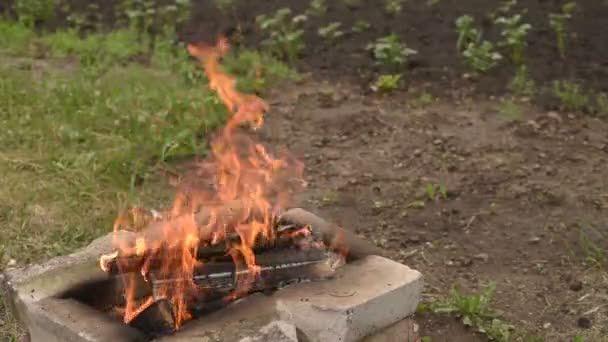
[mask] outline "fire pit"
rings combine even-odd
[[[232,117],[211,144],[212,156],[200,165],[197,179],[212,179],[211,185],[183,181],[172,207],[157,211],[134,208],[117,217],[113,233],[94,242],[82,251],[21,270],[14,270],[6,274],[6,285],[13,298],[17,315],[27,327],[32,341],[215,341],[238,342],[275,341],[350,342],[371,336],[398,322],[386,336],[395,336],[395,342],[409,341],[413,329],[408,321],[402,321],[415,310],[423,283],[419,273],[381,256],[382,251],[346,230],[301,209],[288,209],[290,194],[302,185],[301,164],[288,155],[276,159],[261,145],[242,132],[242,125],[259,128],[269,107],[261,98],[236,91],[236,81],[221,70],[220,61],[229,46],[221,38],[215,46],[189,46],[190,53],[202,63],[209,80],[209,86],[225,104]]]
[[[157,299],[128,324],[123,322],[120,315],[110,309],[122,300],[123,282],[116,275],[107,273],[98,267],[99,257],[113,250],[112,234],[98,239],[86,248],[71,255],[55,258],[42,265],[8,271],[4,283],[12,297],[17,316],[27,327],[31,341],[227,341],[272,341],[272,331],[282,337],[273,341],[287,341],[291,331],[296,336],[292,341],[358,341],[366,337],[371,341],[415,341],[415,326],[406,318],[413,313],[419,300],[422,287],[421,275],[408,267],[377,255],[381,251],[350,233],[302,209],[290,209],[283,216],[305,224],[320,239],[331,239],[334,232],[342,231],[344,243],[351,243],[346,264],[336,268],[331,250],[309,249],[292,254],[294,246],[268,251],[268,265],[262,267],[260,280],[249,288],[250,295],[233,301],[222,295],[210,296],[193,308],[193,317],[178,330],[174,331],[175,314],[164,298]],[[234,271],[218,264],[217,269],[200,270],[199,286],[212,287],[221,293],[234,284]],[[142,294],[154,290],[154,280],[142,280]]]

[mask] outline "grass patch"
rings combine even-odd
[[[480,293],[476,294],[466,295],[455,289],[454,289],[449,297],[433,301],[429,304],[421,304],[418,308],[418,312],[432,312],[438,314],[445,314],[452,315],[462,320],[463,324],[471,327],[484,334],[493,341],[504,342],[510,341],[513,326],[500,319],[501,313],[491,307],[492,300],[495,289],[495,285],[490,285]]]
[[[4,128],[0,140],[0,222],[3,228],[0,237],[0,269],[12,258],[21,263],[32,262],[71,251],[110,229],[111,222],[121,206],[128,202],[160,200],[166,196],[152,186],[141,194],[140,184],[154,182],[157,168],[172,160],[205,154],[208,135],[223,122],[226,112],[218,98],[208,90],[198,63],[189,60],[184,48],[168,40],[160,41],[148,65],[139,64],[133,57],[143,51],[135,36],[128,29],[81,37],[74,31],[63,31],[47,35],[23,34],[19,24],[0,21],[0,27],[9,27],[12,31],[3,31],[0,39],[20,37],[13,47],[42,44],[52,58],[32,60],[30,50],[11,49],[23,53],[17,57],[0,53],[0,101],[4,104],[0,109],[0,125]],[[246,91],[263,92],[284,78],[293,78],[296,74],[286,66],[265,55],[252,51],[241,51],[226,58],[226,69],[238,77],[239,87]],[[69,64],[74,60],[78,61],[66,71],[54,64]]]

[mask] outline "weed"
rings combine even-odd
[[[311,0],[310,4],[309,2],[309,7],[305,13],[309,15],[320,16],[324,15],[327,11],[327,4],[326,0]]]
[[[182,24],[188,20],[191,12],[191,5],[190,0],[171,0],[167,2],[160,3],[152,0],[121,0],[120,6],[117,6],[117,17],[126,16],[131,29],[137,32],[141,41],[147,43],[149,54],[152,54],[157,42],[156,40],[159,36],[164,37],[175,34],[176,27]]]
[[[468,15],[463,15],[456,20],[456,27],[458,35],[457,47],[465,58],[468,66],[476,72],[483,73],[488,71],[497,65],[502,58],[502,55],[495,50],[494,46],[490,41],[482,40],[482,34],[474,26],[474,19]]]
[[[461,294],[458,290],[454,289],[450,297],[441,300],[437,300],[429,304],[419,306],[418,311],[430,311],[439,314],[446,314],[453,315],[461,319],[465,325],[476,328],[480,332],[487,335],[492,340],[502,342],[510,341],[511,331],[514,327],[500,319],[500,313],[490,307],[495,288],[496,287],[492,284],[485,289],[480,294],[466,295]]]
[[[432,94],[429,93],[425,91],[422,91],[413,101],[413,105],[416,107],[425,107],[431,105],[434,101],[435,100]]]
[[[555,81],[553,81],[551,91],[553,96],[560,100],[561,105],[565,110],[578,112],[583,111],[589,106],[589,98],[580,84],[568,81]]]
[[[605,267],[608,263],[608,255],[598,242],[599,241],[608,239],[601,231],[591,226],[583,225],[579,227],[579,245],[582,249],[584,253],[584,263],[589,266],[600,268]]]
[[[304,31],[300,26],[308,19],[303,15],[292,17],[292,11],[288,8],[283,8],[276,11],[273,16],[262,15],[257,17],[256,20],[261,29],[267,33],[269,33],[269,37],[262,43],[269,48],[272,53],[289,62],[293,62],[305,48],[305,44],[303,40]]]
[[[462,53],[466,60],[469,67],[473,69],[475,72],[484,73],[495,67],[502,59],[502,55],[496,51],[493,44],[488,41],[484,41],[479,44],[474,43],[470,43]]]
[[[440,197],[444,199],[448,198],[446,185],[442,184],[427,183],[426,187],[425,188],[425,192],[429,200],[433,201],[437,201]]]
[[[323,38],[328,42],[332,42],[339,38],[339,37],[343,36],[344,33],[340,30],[341,24],[340,22],[333,22],[323,27],[318,28],[318,35]]]
[[[456,26],[458,35],[457,44],[457,49],[460,51],[464,50],[470,43],[477,43],[480,39],[481,34],[478,31],[474,26],[474,18],[468,15],[464,15],[456,19]]]
[[[380,75],[374,83],[371,88],[375,91],[390,91],[398,89],[402,75],[398,74],[387,74],[385,75]]]
[[[510,17],[500,17],[495,20],[495,23],[504,26],[501,33],[505,40],[503,44],[511,48],[511,60],[517,65],[523,65],[523,59],[524,51],[527,44],[526,39],[528,32],[532,27],[529,23],[522,23],[522,18],[521,14],[517,14]]]
[[[384,9],[386,13],[390,15],[394,15],[398,14],[402,11],[404,0],[384,0]]]
[[[214,5],[221,13],[225,14],[234,11],[236,4],[237,0],[213,0]]]
[[[341,0],[341,1],[347,8],[351,8],[351,9],[360,7],[361,5],[362,0]]]
[[[608,116],[608,94],[604,93],[601,93],[596,95],[596,100],[595,98],[596,106],[597,113],[603,116]]]
[[[440,0],[427,0],[427,6],[432,7],[438,5],[440,2]]]
[[[391,68],[397,68],[405,64],[411,56],[416,55],[418,51],[408,48],[405,44],[400,41],[400,37],[396,34],[392,34],[378,39],[373,43],[368,44],[367,49],[371,51],[375,60]]]
[[[523,111],[521,107],[517,102],[512,99],[503,99],[499,104],[498,108],[499,114],[509,121],[521,121],[523,115]]]
[[[577,335],[573,338],[573,342],[585,342],[586,340],[583,336]]]
[[[55,0],[15,0],[14,5],[14,9],[18,19],[21,23],[28,27],[32,27],[37,24],[47,23],[54,18],[57,4]]]
[[[518,67],[516,74],[509,84],[509,88],[515,95],[522,96],[533,96],[536,92],[536,86],[534,80],[530,79],[527,71],[527,67],[523,64]]]
[[[491,13],[489,17],[494,21],[499,17],[508,14],[517,4],[517,0],[504,0],[501,4],[496,10]]]
[[[430,336],[423,336],[422,338],[421,336],[420,342],[432,342],[432,340]]]
[[[261,93],[267,90],[279,82],[286,79],[298,79],[297,73],[289,68],[288,66],[269,55],[250,50],[245,50],[238,53],[231,53],[224,59],[223,64],[226,71],[233,75],[238,76],[238,81],[237,86],[239,90],[249,93]]]
[[[561,58],[565,60],[566,54],[566,44],[567,22],[571,19],[574,12],[577,7],[577,3],[573,1],[569,1],[564,4],[561,9],[561,13],[549,13],[549,21],[550,25],[554,32],[556,36],[556,40],[559,53]]]
[[[34,31],[29,27],[19,23],[0,20],[0,51],[7,52],[11,54],[29,55],[30,43],[35,36]]]
[[[360,19],[353,24],[352,31],[358,33],[366,31],[371,27],[370,23],[364,20]]]

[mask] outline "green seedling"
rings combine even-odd
[[[608,94],[604,93],[601,93],[596,95],[596,106],[598,114],[602,116],[608,116]]]
[[[276,11],[273,16],[264,15],[258,16],[256,20],[262,31],[268,33],[268,38],[263,41],[263,45],[267,46],[271,52],[280,58],[292,62],[296,60],[305,47],[303,39],[304,30],[302,29],[303,23],[307,21],[307,17],[303,15],[292,16],[292,11],[288,8],[283,8]]]
[[[467,65],[477,73],[484,73],[495,67],[502,58],[501,54],[497,52],[494,46],[491,42],[482,39],[482,34],[474,26],[474,19],[468,15],[464,15],[455,20],[456,28],[458,35],[457,44],[457,48],[465,58]]]
[[[471,43],[477,43],[481,39],[481,35],[478,30],[474,26],[474,18],[468,15],[463,15],[457,19],[455,23],[458,35],[457,44],[457,50],[462,51]]]
[[[403,7],[404,0],[384,0],[384,9],[386,13],[390,15],[394,15],[398,14],[402,11]]]
[[[371,51],[373,56],[376,61],[391,68],[397,68],[406,64],[410,57],[417,54],[418,51],[408,48],[406,44],[400,41],[400,37],[396,34],[391,34],[389,35],[378,39],[374,42],[367,45],[367,50]]]
[[[553,81],[551,91],[553,96],[560,100],[563,109],[570,111],[580,112],[586,110],[589,104],[589,97],[584,91],[581,85],[577,83],[568,81]]]
[[[533,96],[536,92],[536,86],[534,80],[530,79],[526,66],[522,64],[519,67],[516,74],[510,83],[509,88],[515,95],[520,96]]]
[[[347,8],[351,8],[352,9],[360,7],[362,3],[362,0],[341,0],[341,1]]]
[[[498,8],[489,15],[489,17],[493,20],[501,16],[503,16],[511,12],[511,11],[517,4],[517,0],[504,0]]]
[[[341,24],[340,22],[334,22],[318,29],[318,35],[323,38],[328,42],[332,42],[339,38],[339,37],[343,36],[344,33],[340,30]]]
[[[313,16],[320,16],[324,15],[327,11],[327,4],[326,0],[312,0],[309,4],[309,8],[307,9],[306,14]]]
[[[506,120],[511,121],[521,121],[523,116],[523,111],[520,105],[512,99],[503,99],[498,106],[498,110],[501,116],[503,116]]]
[[[15,0],[13,6],[15,12],[18,20],[27,27],[34,27],[35,24],[42,23],[47,23],[54,18],[57,5],[57,0]]]
[[[496,51],[494,45],[488,41],[484,41],[479,44],[470,43],[462,53],[466,60],[469,67],[478,73],[484,73],[495,67],[502,59],[502,55]]]
[[[429,200],[433,201],[437,201],[440,197],[444,200],[448,198],[446,185],[442,184],[427,183],[426,187],[425,188],[425,192]]]
[[[561,58],[565,60],[566,54],[566,44],[567,26],[568,22],[571,18],[577,6],[576,2],[571,1],[564,4],[561,9],[561,13],[549,13],[549,21],[550,25],[554,32],[556,36],[556,40],[559,53]]]
[[[214,5],[221,13],[226,14],[231,12],[235,10],[237,0],[213,0]]]
[[[503,26],[501,33],[505,40],[502,44],[511,48],[511,60],[517,65],[523,65],[523,57],[525,48],[527,44],[526,38],[529,31],[532,27],[530,24],[522,22],[522,18],[521,14],[517,14],[510,17],[500,17],[495,20],[495,23]]]
[[[360,19],[356,21],[353,26],[352,29],[353,32],[360,33],[369,30],[370,26],[371,27],[370,23],[364,20]]]
[[[388,74],[386,75],[380,75],[374,83],[371,88],[375,91],[390,91],[398,89],[402,75],[398,74]]]
[[[495,288],[494,284],[491,284],[479,294],[465,295],[455,289],[452,292],[450,297],[437,300],[429,304],[421,304],[418,308],[419,312],[430,311],[437,314],[446,314],[454,316],[462,320],[464,325],[474,328],[479,332],[489,337],[492,341],[503,342],[508,342],[511,338],[511,332],[514,327],[501,319],[501,313],[491,308],[491,304]]]
[[[434,96],[430,93],[424,90],[423,90],[414,98],[413,98],[411,103],[413,107],[421,108],[426,107],[432,104],[435,100]]]

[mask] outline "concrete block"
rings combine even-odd
[[[256,336],[252,337],[246,337],[239,342],[298,342],[297,332],[295,326],[289,323],[280,320],[278,321],[274,321],[267,325],[261,328],[259,332]]]
[[[280,291],[277,295],[277,308],[281,319],[291,322],[312,342],[355,342],[404,319],[414,313],[420,299],[423,285],[421,274],[400,263],[378,256],[369,256],[364,259],[348,264],[339,269],[335,278],[327,281],[304,284]]]

